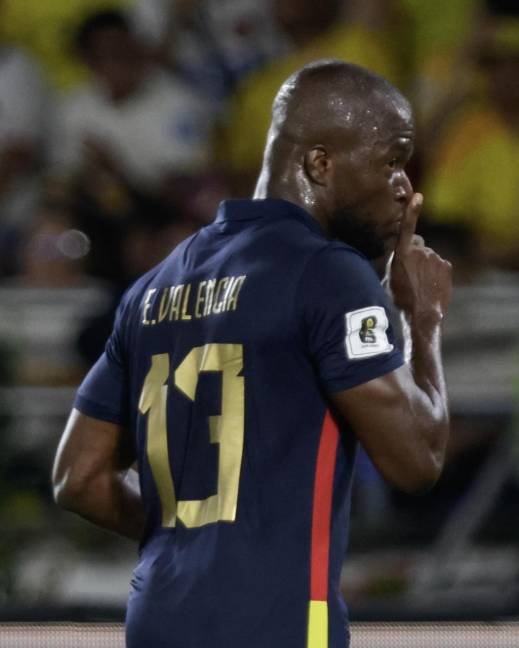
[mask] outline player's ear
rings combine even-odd
[[[305,152],[304,159],[304,165],[305,171],[309,178],[315,183],[324,186],[328,185],[332,163],[329,155],[324,146],[318,145]]]

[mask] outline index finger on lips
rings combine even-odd
[[[423,202],[423,195],[419,193],[415,193],[412,198],[407,207],[400,228],[397,250],[404,250],[408,248],[412,245],[415,233],[417,221],[420,213]]]

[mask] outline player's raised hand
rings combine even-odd
[[[440,321],[447,309],[450,300],[452,288],[451,264],[443,259],[430,248],[426,247],[422,238],[414,233],[423,202],[423,195],[415,193],[407,206],[400,230],[399,237],[391,266],[390,284],[395,304],[415,321],[433,325]]]

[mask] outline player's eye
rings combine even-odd
[[[394,169],[398,166],[399,160],[396,158],[392,158],[387,162],[387,166],[392,169]]]

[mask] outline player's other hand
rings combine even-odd
[[[414,321],[423,326],[436,326],[446,312],[451,297],[452,287],[452,268],[450,263],[442,258],[433,250],[425,246],[423,239],[415,234],[416,225],[423,201],[423,196],[415,192],[407,207],[401,225],[398,241],[391,266],[390,283],[395,305]]]

